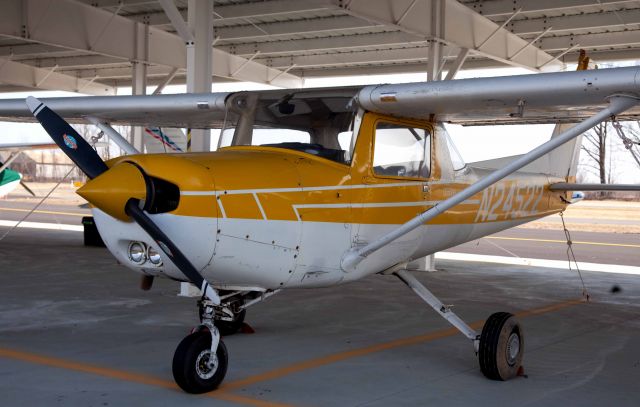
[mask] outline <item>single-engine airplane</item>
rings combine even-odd
[[[110,252],[123,264],[142,274],[147,287],[155,276],[191,282],[201,289],[200,325],[178,345],[173,360],[173,375],[180,388],[196,394],[215,389],[226,376],[228,356],[220,334],[230,334],[241,326],[247,308],[284,289],[324,287],[347,283],[377,273],[394,274],[472,342],[482,371],[489,379],[506,380],[516,376],[521,365],[525,343],[520,323],[507,311],[492,314],[478,334],[406,270],[409,262],[456,245],[561,211],[573,200],[572,192],[583,187],[574,181],[582,132],[614,116],[620,119],[640,117],[640,67],[394,85],[225,93],[28,100],[0,101],[0,117],[25,120],[32,114],[90,180],[77,192],[92,204],[95,221]],[[61,116],[76,122],[92,115],[105,123],[128,123],[133,125],[222,129],[218,151],[202,153],[127,155],[104,162]],[[558,123],[550,140],[525,155],[464,165],[442,122],[469,124],[522,123]]]
[[[4,162],[0,161],[0,197],[5,196],[12,191],[19,185],[32,195],[35,196],[35,194],[22,180],[22,174],[9,168],[15,159],[17,159],[21,152],[26,149],[44,149],[57,148],[57,144],[47,143],[27,143],[23,142],[17,143],[6,143],[0,142],[0,151],[8,151],[9,155]]]

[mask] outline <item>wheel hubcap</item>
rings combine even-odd
[[[217,355],[213,354],[209,348],[200,352],[196,360],[196,372],[200,378],[205,379],[210,379],[215,373],[218,367],[218,360]]]
[[[518,355],[520,351],[520,338],[518,334],[514,332],[508,338],[506,351],[507,361],[510,366],[513,366],[516,362]]]

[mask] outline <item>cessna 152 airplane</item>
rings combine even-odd
[[[334,286],[379,273],[393,274],[471,340],[478,355],[481,370],[489,379],[506,380],[518,374],[525,348],[522,328],[511,313],[499,312],[490,316],[478,334],[406,270],[410,261],[563,210],[572,199],[572,192],[589,186],[574,184],[581,134],[597,124],[613,117],[622,119],[640,116],[640,66],[601,70],[378,86],[200,94],[52,99],[41,101],[34,98],[0,102],[0,118],[26,120],[32,112],[53,139],[91,179],[77,192],[93,205],[94,218],[106,245],[119,262],[142,274],[147,288],[154,276],[190,282],[201,288],[200,325],[177,346],[173,361],[173,376],[181,388],[194,394],[215,389],[226,375],[228,356],[219,332],[228,334],[239,328],[248,307],[284,289]],[[126,155],[105,162],[54,110],[70,121],[81,121],[90,115],[103,123],[125,123],[134,125],[222,129],[218,151],[201,153]],[[464,165],[444,128],[442,122],[469,124],[521,123],[558,123],[550,141],[521,156]]]

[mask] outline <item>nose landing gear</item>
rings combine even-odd
[[[198,394],[211,391],[217,388],[225,377],[228,365],[228,355],[226,347],[220,337],[220,333],[214,322],[215,310],[220,306],[204,298],[199,305],[201,324],[189,335],[182,340],[175,351],[172,366],[172,370],[175,381],[185,392]]]
[[[182,340],[175,351],[172,366],[173,375],[176,382],[180,388],[189,393],[198,394],[208,392],[217,388],[225,377],[228,365],[228,355],[226,347],[221,340],[212,352],[212,334],[206,330],[200,330],[189,335]]]

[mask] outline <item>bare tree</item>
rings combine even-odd
[[[582,164],[589,172],[595,175],[599,178],[601,184],[606,184],[609,179],[607,171],[607,152],[608,124],[607,122],[602,122],[594,127],[591,131],[584,134],[581,150],[585,153],[587,158]]]

